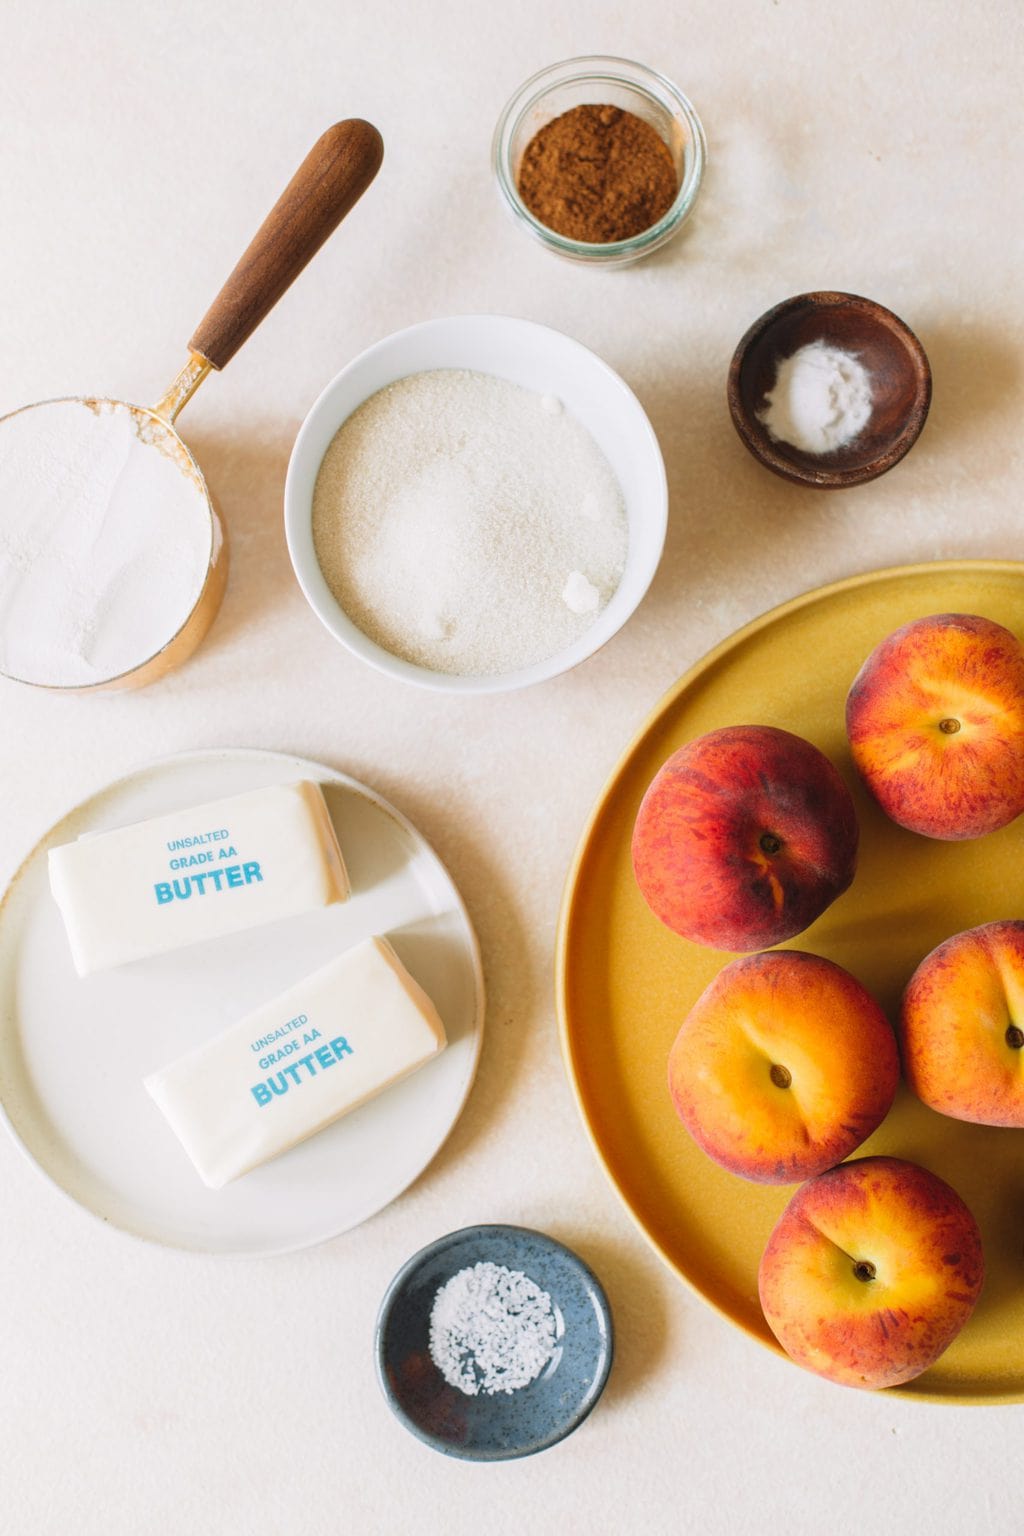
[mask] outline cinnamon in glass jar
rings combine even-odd
[[[517,177],[519,195],[533,216],[557,234],[582,243],[605,244],[633,238],[657,223],[671,207],[680,186],[673,155],[656,131],[638,115],[614,106],[586,104],[572,108],[544,125],[531,139],[523,154]]]

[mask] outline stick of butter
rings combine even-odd
[[[374,937],[355,946],[207,1043],[144,1079],[146,1088],[167,1119],[206,1184],[214,1190],[308,1138],[423,1064],[446,1047],[445,1028],[430,998],[410,976],[385,938]]]
[[[259,925],[348,898],[350,883],[319,785],[303,781],[254,790],[104,833],[90,834],[49,851],[49,882],[65,924],[76,969],[80,976],[217,936]]]

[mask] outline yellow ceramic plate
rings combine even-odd
[[[667,1091],[667,1055],[682,1017],[729,956],[690,944],[669,932],[649,913],[634,883],[629,840],[641,796],[661,763],[683,743],[711,729],[744,722],[780,726],[810,739],[836,762],[854,793],[861,824],[861,863],[852,888],[791,946],[827,956],[855,973],[893,1016],[904,984],[923,955],[952,933],[988,920],[1024,916],[1024,836],[1021,822],[973,843],[939,843],[901,830],[885,819],[856,783],[843,731],[846,689],[869,651],[899,624],[934,612],[981,613],[1024,635],[1024,563],[977,561],[898,568],[847,580],[789,602],[748,625],[705,657],[662,700],[618,765],[589,822],[569,874],[559,925],[557,980],[562,1049],[581,1113],[604,1169],[641,1229],[668,1265],[726,1317],[771,1348],[777,1348],[758,1306],[757,1271],[762,1248],[793,1187],[762,1187],[730,1175],[699,1151],[676,1118]],[[969,1326],[935,1366],[900,1394],[959,1403],[1024,1401],[1024,1132],[967,1125],[927,1110],[902,1089],[889,1118],[861,1150],[917,1160],[949,1181],[966,1200],[982,1228],[987,1264],[985,1291]]]

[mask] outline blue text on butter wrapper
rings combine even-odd
[[[202,896],[207,893],[205,882],[212,881],[216,891],[244,886],[254,882],[263,882],[263,876],[259,862],[253,861],[218,869],[212,869],[166,882],[157,882],[154,886],[157,903],[163,905],[178,900],[188,899],[195,892]]]
[[[332,1067],[345,1057],[355,1054],[345,1037],[338,1037],[288,1066],[278,1073],[251,1087],[251,1092],[258,1105],[263,1106],[271,1103],[275,1096],[280,1097],[287,1093],[292,1085],[298,1086],[316,1076],[319,1070]],[[301,1068],[306,1068],[307,1076],[303,1077]]]

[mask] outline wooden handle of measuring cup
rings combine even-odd
[[[369,186],[382,162],[383,144],[379,131],[366,121],[354,119],[334,124],[317,141],[274,206],[192,336],[188,346],[218,370],[226,365]]]

